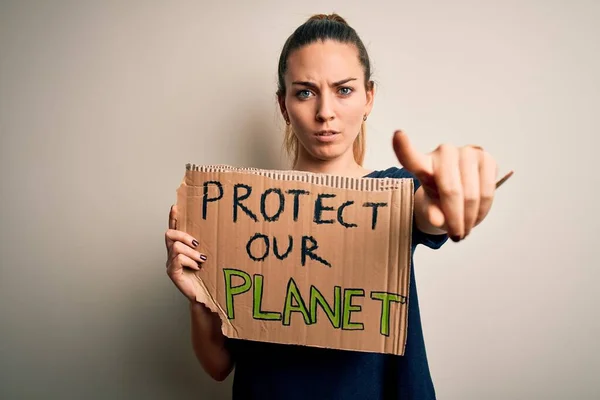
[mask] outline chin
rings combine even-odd
[[[309,149],[309,153],[316,159],[323,161],[329,161],[334,160],[342,156],[348,150],[337,146],[331,146],[329,147],[325,147]]]
[[[336,142],[330,143],[320,143],[316,141],[311,137],[299,137],[299,145],[302,146],[308,155],[313,158],[320,161],[329,161],[337,159],[341,157],[348,152],[352,152],[353,142],[350,137],[342,136]]]

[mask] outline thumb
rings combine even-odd
[[[433,200],[431,196],[427,195],[423,192],[417,192],[415,195],[415,207],[420,207],[420,210],[432,226],[433,226],[439,229],[447,230],[446,219],[441,207],[439,201]]]
[[[169,214],[169,228],[172,229],[176,229],[177,225],[177,205],[172,205]]]
[[[440,229],[447,230],[446,219],[440,205],[434,203],[430,201],[425,207],[428,218],[431,224],[432,225]]]
[[[433,174],[433,169],[431,157],[417,151],[412,145],[407,135],[400,130],[399,130],[394,133],[393,140],[393,147],[400,164],[407,170],[419,178],[426,176],[428,177]]]

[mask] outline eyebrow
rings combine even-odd
[[[291,83],[294,85],[301,85],[313,88],[316,88],[317,86],[315,83],[307,81],[295,81]],[[339,86],[351,81],[357,80],[357,78],[353,78],[351,77],[333,83],[333,86]]]

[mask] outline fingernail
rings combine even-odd
[[[199,257],[202,261],[206,261],[207,259],[206,255],[202,254],[201,253]]]
[[[457,235],[455,236],[451,236],[451,240],[454,242],[459,242],[461,239],[461,237]]]
[[[196,240],[192,240],[194,241],[192,243],[193,247],[197,247],[199,244],[200,243]]]

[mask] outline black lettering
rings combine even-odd
[[[286,252],[281,255],[279,254],[278,243],[277,239],[275,236],[273,239],[273,248],[274,254],[278,260],[283,260],[288,257],[288,256],[292,250],[293,246],[293,239],[291,235],[288,235],[288,246]]]
[[[270,188],[264,192],[261,196],[261,201],[260,205],[261,209],[261,213],[266,221],[271,222],[277,221],[280,215],[283,211],[285,202],[284,196],[280,189],[276,188]],[[267,196],[272,193],[276,193],[279,197],[279,207],[274,215],[268,216],[266,212],[266,202]]]
[[[311,193],[307,191],[300,189],[291,189],[286,192],[290,194],[294,195],[293,212],[293,217],[294,221],[298,221],[299,211],[299,195],[303,195],[301,194],[307,195]]]
[[[326,266],[331,267],[330,263],[317,255],[314,252],[318,247],[317,241],[311,236],[302,236],[301,265],[305,267],[307,255],[312,260],[320,262]],[[308,242],[312,243],[310,247],[307,246]]]
[[[337,218],[339,223],[343,226],[347,228],[357,227],[357,225],[353,223],[346,223],[343,218],[343,212],[346,207],[350,205],[354,204],[354,201],[349,201],[345,202],[338,208],[337,213]]]
[[[363,204],[363,207],[373,207],[372,220],[372,230],[374,230],[376,226],[378,214],[378,208],[381,207],[387,207],[387,203],[373,203],[367,202]]]
[[[252,191],[252,187],[249,186],[249,185],[241,184],[234,185],[233,206],[233,222],[237,222],[237,213],[238,207],[247,215],[253,220],[257,223],[258,220],[255,214],[244,205],[241,202],[249,197]],[[242,188],[246,189],[246,193],[240,195],[238,191]]]
[[[207,206],[209,202],[214,202],[220,200],[223,196],[223,188],[221,183],[217,181],[205,181],[203,185],[203,193],[202,212],[202,216],[204,220],[206,220],[207,212]],[[217,197],[212,197],[212,198],[208,196],[208,185],[214,185],[218,187],[219,193]]]
[[[334,219],[326,220],[321,219],[323,211],[332,211],[335,209],[332,207],[328,207],[323,205],[322,200],[324,198],[333,198],[337,195],[334,194],[325,193],[317,195],[317,199],[315,200],[314,217],[314,222],[318,224],[334,224]]]
[[[259,262],[265,260],[269,253],[269,249],[270,245],[269,239],[266,235],[259,233],[254,234],[247,243],[246,248],[247,253],[250,258],[255,261]],[[263,239],[265,246],[264,254],[260,257],[256,257],[252,254],[251,247],[253,242],[258,239]]]

